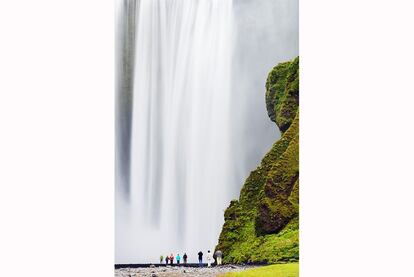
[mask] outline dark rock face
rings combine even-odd
[[[292,61],[279,64],[270,71],[266,84],[266,106],[270,119],[276,123],[282,133],[281,137],[265,156],[257,169],[251,172],[242,189],[238,200],[233,200],[225,212],[225,222],[216,249],[223,250],[224,262],[229,263],[295,261],[299,259],[298,219],[299,213],[299,81],[299,57]]]

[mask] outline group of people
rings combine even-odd
[[[174,256],[171,252],[171,254],[166,256],[165,258],[165,262],[167,266],[169,264],[173,265],[174,261]],[[180,264],[181,258],[180,254],[177,254],[175,258],[178,265]],[[183,258],[184,265],[185,264],[187,264],[187,259],[188,257],[186,253],[184,253]],[[164,259],[164,258],[161,254],[160,259],[160,263],[163,263]]]
[[[186,253],[181,257],[180,254],[177,254],[174,259],[174,256],[172,253],[164,258],[163,254],[160,257],[160,263],[163,263],[165,259],[165,264],[168,265],[172,265],[174,264],[174,260],[175,258],[177,266],[178,265],[180,265],[181,259],[182,258],[183,260],[183,264],[186,265],[187,263],[188,257]],[[208,265],[206,266],[211,267],[211,265],[215,260],[217,265],[221,265],[222,264],[222,260],[223,254],[220,250],[218,250],[212,255],[209,249],[206,255],[207,264]],[[202,251],[198,251],[198,263],[200,267],[203,265],[203,255],[204,255]]]

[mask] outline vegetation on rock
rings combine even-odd
[[[282,132],[286,131],[291,124],[296,115],[297,108],[299,104],[299,58],[297,58],[292,61],[279,64],[270,72],[266,84],[266,106],[270,119],[276,123]]]
[[[275,263],[299,260],[299,219],[299,102],[299,57],[292,61],[279,64],[270,71],[266,84],[266,106],[270,119],[276,123],[282,133],[281,137],[272,147],[255,170],[251,172],[242,188],[239,199],[231,202],[224,215],[225,221],[219,239],[219,243],[216,248],[222,250],[224,254],[223,262],[228,263],[257,262]]]
[[[280,264],[261,267],[256,268],[243,271],[239,272],[230,272],[223,275],[220,277],[299,277],[299,263],[291,263],[289,264]]]

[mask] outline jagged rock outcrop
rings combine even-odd
[[[299,57],[292,61],[279,64],[270,71],[266,84],[266,106],[270,119],[276,123],[281,132],[281,137],[264,157],[257,169],[251,172],[242,188],[239,199],[231,202],[224,215],[225,222],[216,248],[222,250],[224,254],[224,262],[230,263],[253,262],[267,262],[271,263],[283,261],[297,261],[299,257],[298,219],[299,213],[299,65]]]

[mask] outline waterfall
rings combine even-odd
[[[263,86],[266,75],[261,76],[258,92],[244,96],[235,76],[238,64],[241,71],[238,76],[240,83],[246,82],[245,76],[256,76],[253,72],[243,73],[243,66],[235,61],[235,44],[241,38],[235,36],[237,21],[234,17],[234,0],[118,0],[118,33],[117,52],[121,53],[118,57],[117,107],[116,254],[116,263],[133,263],[156,262],[160,255],[188,252],[190,262],[196,261],[196,253],[200,250],[214,250],[223,222],[223,212],[231,200],[237,197],[245,177],[255,166],[277,136],[265,114]],[[267,62],[258,59],[257,66],[266,72],[274,64],[274,60]],[[253,122],[249,119],[253,112],[261,121]],[[258,146],[250,147],[253,141],[265,142]],[[250,126],[259,133],[250,133],[246,127]],[[250,100],[260,96],[260,102]],[[250,60],[249,67],[255,63]]]

